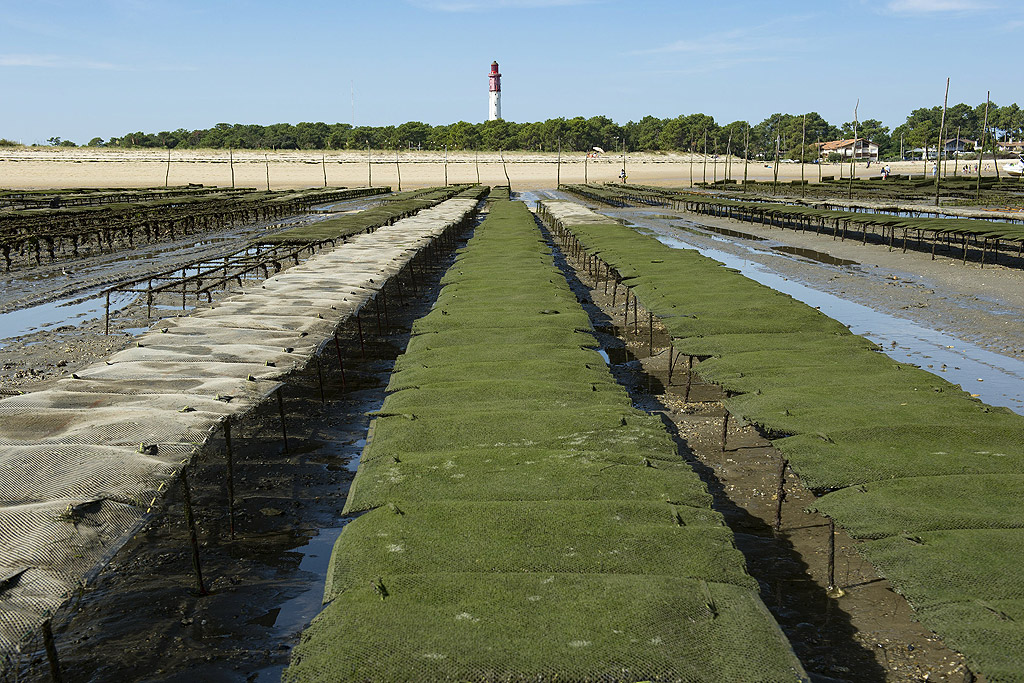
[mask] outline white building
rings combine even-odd
[[[821,143],[818,156],[825,157],[832,153],[838,153],[845,159],[850,159],[854,154],[856,159],[874,161],[878,161],[879,155],[879,149],[878,145],[864,138],[838,140]]]

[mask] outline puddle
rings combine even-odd
[[[726,236],[733,237],[755,241],[765,241],[765,238],[744,232],[711,226],[698,224],[694,227],[677,225],[675,226],[688,231],[700,233],[702,231],[710,232]],[[658,216],[649,216],[655,218]],[[675,219],[679,217],[671,217]]]
[[[0,314],[0,334],[3,340],[10,340],[27,334],[51,329],[64,325],[75,325],[104,316],[105,300],[100,298],[83,301],[76,299],[65,299]],[[116,293],[111,296],[110,311],[115,311],[128,305],[135,299],[136,295],[131,293]],[[5,345],[0,340],[0,349]]]
[[[598,354],[602,357],[607,366],[611,366],[612,364],[608,352],[603,348],[596,349]]]
[[[771,249],[775,251],[808,259],[829,265],[840,266],[857,266],[862,265],[855,261],[835,257],[829,254],[810,249],[783,245],[781,246],[772,246]]]
[[[656,231],[652,234],[660,241],[673,248],[693,249],[739,271],[745,276],[810,305],[848,326],[853,333],[863,336],[880,345],[887,355],[899,361],[914,364],[957,384],[990,405],[1007,407],[1020,414],[1024,414],[1024,362],[992,352],[951,336],[818,290],[783,276],[762,265],[716,249],[697,247],[677,238]]]
[[[317,581],[309,583],[309,588],[299,595],[270,610],[263,615],[254,619],[250,622],[272,629],[271,635],[279,639],[301,632],[323,608],[322,600],[330,557],[335,543],[344,528],[352,518],[339,519],[339,526],[318,529],[305,545],[290,551],[303,554],[298,568],[298,572],[307,572],[319,577]],[[247,680],[278,683],[286,666],[282,664],[259,670]]]

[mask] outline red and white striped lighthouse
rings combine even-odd
[[[489,120],[496,120],[501,119],[501,94],[499,64],[495,61],[492,62],[489,77]]]

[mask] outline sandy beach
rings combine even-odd
[[[387,185],[398,190],[400,173],[402,189],[441,185],[448,184],[480,182],[491,185],[506,185],[506,172],[514,190],[552,189],[559,183],[616,182],[623,165],[622,154],[607,154],[588,159],[584,153],[562,153],[560,165],[556,153],[505,152],[503,166],[500,154],[492,152],[448,151],[446,165],[444,151],[398,151],[390,150],[371,150],[368,165],[366,151],[235,151],[230,154],[225,150],[171,150],[168,158],[167,150],[123,150],[119,149],[30,147],[26,148],[0,148],[0,188],[21,189],[139,187],[194,184],[231,187],[233,171],[235,187],[267,188],[278,190],[324,186],[345,186]],[[725,178],[727,168],[726,157],[704,160],[701,155],[627,152],[625,159],[628,183],[682,187],[701,181]],[[808,181],[817,182],[819,174],[848,177],[850,165],[781,163],[779,180],[801,179],[801,170]],[[769,181],[773,176],[772,165],[753,161],[747,164],[748,179]],[[889,163],[893,173],[922,173],[926,169],[922,161]],[[741,158],[729,161],[729,177],[742,180],[745,167]],[[858,164],[857,177],[878,174],[874,163],[870,169]],[[994,174],[989,159],[987,174]]]

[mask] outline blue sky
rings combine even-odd
[[[853,105],[860,98],[859,116],[898,126],[912,108],[941,105],[946,76],[951,77],[950,102],[982,103],[989,88],[996,103],[1024,102],[1024,71],[1019,47],[1024,43],[1024,2],[1017,0],[694,0],[632,2],[595,0],[381,0],[377,2],[280,2],[224,0],[0,0],[0,83],[4,105],[0,113],[0,136],[32,144],[56,135],[82,143],[94,136],[106,138],[128,132],[211,127],[214,123],[351,122],[354,88],[356,125],[383,125],[418,120],[433,124],[483,120],[487,111],[487,75],[492,59],[501,63],[504,118],[516,121],[604,114],[621,123],[651,114],[662,118],[703,111],[722,123],[742,118],[756,123],[775,112],[817,111],[835,125],[852,119]]]

